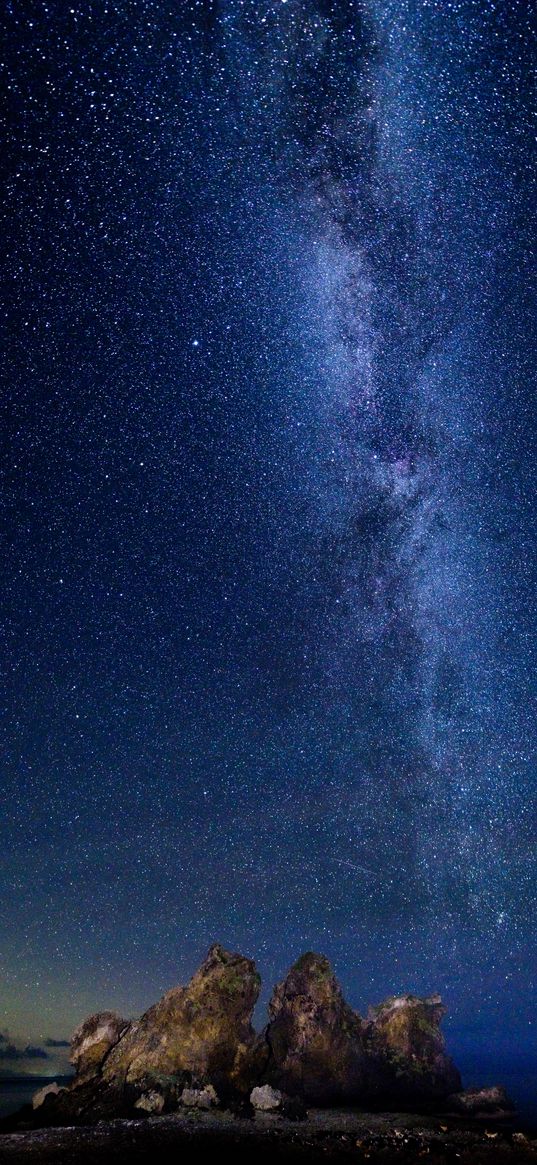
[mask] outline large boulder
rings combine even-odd
[[[109,1052],[118,1042],[129,1026],[129,1022],[114,1012],[104,1011],[92,1015],[83,1021],[75,1031],[71,1039],[71,1047],[70,1062],[74,1065],[76,1073],[74,1084],[78,1086],[98,1075]]]
[[[260,978],[253,961],[238,954],[231,954],[215,943],[188,986],[173,988],[138,1020],[134,1021],[107,1057],[103,1067],[102,1078],[115,1087],[131,1086],[173,1076],[195,1086],[212,1083],[220,1095],[235,1089],[247,1091],[251,1085],[248,1075],[249,1055],[255,1036],[251,1023],[251,1015],[259,994]]]
[[[389,1098],[415,1102],[442,1099],[461,1089],[460,1073],[445,1052],[445,1041],[439,1025],[446,1009],[437,994],[424,999],[408,994],[389,999],[377,1007],[370,1009],[365,1035],[372,1064],[375,1068],[375,1087]]]
[[[102,1012],[88,1018],[74,1033],[70,1057],[77,1073],[69,1087],[47,1101],[38,1111],[44,1113],[41,1123],[56,1124],[87,1123],[144,1112],[170,1111],[176,1109],[185,1092],[185,1086],[200,1089],[213,1084],[221,1097],[239,1093],[248,1094],[252,1086],[252,1050],[256,1041],[250,1018],[259,993],[260,979],[253,961],[238,954],[231,954],[216,943],[187,986],[174,988],[137,1020],[128,1022],[111,1012]]]
[[[319,1105],[352,1101],[358,1098],[363,1090],[367,1068],[362,1035],[362,1021],[345,1001],[338,983],[327,959],[319,954],[305,953],[293,966],[284,980],[275,987],[269,1006],[269,1023],[261,1038],[261,1044],[265,1049],[266,1059],[262,1072],[262,1079],[289,1094],[300,1096],[308,1102]]]

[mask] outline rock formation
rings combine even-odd
[[[215,943],[187,987],[174,987],[137,1021],[133,1022],[107,1057],[102,1070],[103,1080],[113,1085],[134,1084],[147,1079],[170,1076],[183,1078],[184,1082],[199,1084],[212,1083],[220,1096],[231,1088],[241,1089],[242,1076],[255,1036],[251,1023],[251,1015],[259,994],[260,980],[253,961],[237,954],[231,954]]]
[[[142,1093],[140,1097],[135,1101],[134,1106],[135,1110],[151,1115],[158,1115],[163,1112],[166,1106],[165,1098],[163,1094],[154,1090]]]
[[[445,1051],[440,1025],[444,1009],[437,995],[423,1000],[409,994],[392,999],[371,1010],[365,1021],[347,1004],[327,959],[314,953],[303,954],[274,990],[269,1006],[269,1023],[259,1037],[255,1035],[250,1019],[259,993],[260,979],[252,960],[214,945],[187,987],[175,987],[137,1020],[128,1021],[109,1011],[90,1016],[74,1033],[71,1058],[77,1072],[69,1087],[40,1095],[34,1119],[42,1124],[92,1123],[107,1117],[165,1113],[183,1106],[208,1107],[221,1103],[271,1111],[278,1097],[278,1111],[296,1115],[304,1113],[304,1103],[320,1106],[334,1104],[415,1105],[446,1100],[456,1107],[461,1085],[459,1074]]]
[[[461,1088],[460,1075],[450,1058],[446,1055],[444,1038],[439,1025],[446,1009],[437,995],[422,999],[411,995],[404,995],[390,999],[369,1011],[366,1038],[370,1057],[376,1065],[378,1076],[378,1087],[388,1095],[404,1100],[423,1101],[443,1098]]]
[[[447,1104],[449,1109],[471,1117],[505,1117],[514,1111],[514,1104],[503,1087],[497,1085],[485,1088],[470,1088],[448,1097]]]
[[[90,1016],[73,1034],[71,1056],[77,1072],[70,1086],[55,1096],[47,1096],[40,1109],[42,1123],[90,1123],[115,1116],[173,1110],[183,1101],[193,1103],[185,1093],[186,1089],[208,1086],[221,1098],[240,1093],[247,1094],[251,1086],[251,1057],[256,1037],[250,1020],[259,993],[260,979],[253,961],[237,954],[231,954],[216,943],[187,986],[174,988],[137,1020],[128,1022],[109,1011]]]
[[[62,1090],[56,1081],[52,1083],[44,1086],[35,1093],[32,1098],[32,1108],[35,1110],[42,1106],[48,1096],[57,1096]]]
[[[180,1101],[182,1105],[188,1108],[192,1108],[209,1109],[219,1104],[219,1098],[213,1086],[210,1084],[202,1088],[195,1089],[185,1088],[181,1095]]]
[[[367,1073],[366,1055],[362,1035],[362,1021],[344,1000],[341,990],[327,959],[317,954],[307,953],[297,960],[286,977],[274,990],[269,1006],[269,1023],[261,1038],[265,1045],[267,1058],[263,1071],[263,1079],[290,1095],[298,1095],[313,1104],[325,1104],[355,1100],[364,1090]]]

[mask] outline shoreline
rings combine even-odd
[[[176,1163],[179,1152],[182,1165],[199,1160],[200,1153],[221,1162],[223,1152],[232,1154],[235,1162],[246,1165],[255,1153],[255,1165],[271,1162],[318,1161],[383,1163],[421,1161],[429,1157],[436,1165],[475,1162],[486,1164],[537,1160],[537,1130],[524,1129],[517,1121],[470,1121],[451,1116],[404,1113],[375,1113],[344,1109],[310,1109],[305,1120],[297,1121],[266,1114],[249,1119],[226,1112],[193,1111],[138,1119],[120,1119],[89,1126],[69,1126],[5,1133],[0,1136],[0,1165],[89,1165],[97,1161],[103,1165],[142,1165],[157,1161],[162,1165]]]

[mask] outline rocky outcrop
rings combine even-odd
[[[345,1001],[338,983],[327,959],[314,953],[307,953],[299,958],[286,977],[275,989],[269,1005],[269,1023],[261,1038],[266,1050],[266,1060],[262,1078],[287,1094],[300,1096],[310,1103],[321,1105],[355,1100],[363,1092],[367,1075],[367,1064],[360,1018]]]
[[[310,952],[301,956],[274,990],[269,1006],[269,1023],[257,1038],[250,1021],[261,983],[253,961],[215,944],[187,986],[174,987],[136,1021],[126,1021],[111,1011],[89,1016],[73,1035],[71,1058],[77,1073],[68,1089],[49,1089],[39,1099],[35,1119],[43,1124],[93,1123],[109,1117],[165,1113],[185,1107],[209,1108],[220,1103],[255,1111],[303,1117],[305,1104],[325,1107],[332,1104],[417,1105],[445,1100],[450,1094],[458,1093],[451,1106],[468,1113],[478,1100],[462,1092],[458,1071],[446,1054],[440,1023],[445,1010],[438,996],[422,999],[408,994],[391,999],[371,1010],[366,1022],[347,1004],[327,958]]]
[[[182,1078],[185,1083],[200,1085],[211,1082],[219,1093],[242,1088],[244,1071],[255,1036],[251,1023],[251,1015],[259,994],[260,980],[253,961],[238,954],[231,954],[216,944],[210,950],[204,962],[186,987],[173,988],[138,1020],[132,1023],[124,1035],[107,1057],[102,1070],[103,1080],[115,1086],[171,1076]]]
[[[502,1118],[514,1111],[514,1104],[503,1087],[497,1085],[485,1088],[470,1088],[448,1097],[447,1105],[449,1109],[469,1117],[493,1117]]]
[[[39,1111],[39,1120],[47,1124],[90,1123],[118,1116],[173,1111],[181,1104],[202,1106],[217,1103],[217,1096],[247,1095],[251,1088],[252,1053],[256,1038],[250,1019],[259,993],[260,979],[253,961],[238,954],[231,954],[215,943],[188,985],[174,988],[137,1020],[128,1022],[109,1011],[90,1016],[74,1033],[70,1055],[77,1072],[71,1085],[54,1096],[48,1094]]]
[[[129,1027],[129,1022],[112,1011],[104,1011],[90,1016],[77,1028],[72,1036],[70,1062],[74,1065],[76,1073],[75,1082],[78,1086],[93,1078],[100,1072],[106,1057]]]
[[[440,1023],[446,1009],[437,995],[422,999],[412,995],[403,995],[389,999],[377,1007],[370,1010],[365,1035],[369,1055],[375,1068],[376,1089],[395,1099],[417,1102],[444,1098],[461,1088],[460,1075],[452,1061],[446,1054],[444,1037],[440,1029]]]

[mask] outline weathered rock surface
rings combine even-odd
[[[514,1105],[503,1086],[492,1086],[487,1088],[469,1088],[449,1097],[447,1102],[450,1109],[471,1117],[488,1116],[503,1116],[514,1111]]]
[[[76,1084],[79,1085],[96,1076],[101,1069],[106,1057],[129,1027],[129,1022],[121,1017],[116,1013],[109,1011],[104,1011],[90,1016],[75,1030],[71,1040],[71,1049],[70,1062],[74,1065],[76,1072]]]
[[[410,1099],[414,1102],[446,1098],[449,1094],[461,1090],[460,1074],[445,1051],[445,1041],[439,1025],[446,1011],[438,995],[423,999],[409,994],[390,999],[370,1010],[366,1032],[367,1048],[377,1071],[377,1089],[400,1100]]]
[[[269,1005],[269,1023],[261,1038],[266,1048],[266,1062],[263,1068],[263,1079],[290,1095],[297,1095],[314,1104],[327,1104],[354,1100],[363,1092],[367,1075],[367,1066],[360,1018],[345,1001],[338,983],[327,959],[314,953],[306,953],[295,963],[284,980],[276,987]]]
[[[99,1120],[134,1114],[176,1111],[182,1099],[188,1105],[188,1088],[192,1088],[193,1105],[215,1104],[216,1088],[221,1096],[247,1095],[251,1088],[252,1051],[256,1038],[251,1023],[251,1015],[259,992],[260,980],[253,961],[214,945],[188,985],[172,989],[138,1020],[129,1022],[109,1011],[90,1016],[74,1033],[71,1059],[77,1070],[71,1085],[56,1096],[49,1096],[39,1111],[41,1124],[95,1123]],[[194,1099],[203,1092],[202,1100]]]
[[[215,944],[187,987],[175,987],[138,1020],[132,1023],[122,1038],[106,1058],[102,1074],[104,1081],[114,1085],[135,1084],[148,1078],[163,1076],[183,1077],[185,1083],[203,1084],[212,1083],[218,1091],[243,1088],[243,1070],[255,1038],[250,1018],[259,993],[260,979],[253,961],[238,954],[232,954]]]
[[[264,1112],[273,1112],[282,1109],[283,1095],[278,1089],[272,1088],[269,1084],[258,1086],[253,1089],[250,1096],[250,1101],[254,1109]]]
[[[110,1011],[90,1016],[74,1033],[71,1058],[77,1072],[69,1088],[45,1088],[35,1099],[35,1124],[89,1124],[116,1117],[176,1112],[185,1107],[210,1108],[220,1103],[248,1113],[277,1114],[298,1119],[305,1115],[304,1105],[418,1106],[450,1099],[450,1108],[469,1115],[510,1111],[510,1102],[501,1088],[462,1092],[459,1073],[446,1053],[440,1025],[444,1010],[438,995],[423,1000],[409,994],[393,998],[371,1010],[366,1022],[346,1002],[327,959],[311,952],[298,959],[282,982],[275,987],[269,1006],[269,1024],[257,1038],[250,1021],[261,982],[253,961],[214,945],[188,986],[174,988],[137,1020],[127,1021]]]
[[[219,1098],[213,1086],[210,1084],[201,1089],[191,1089],[185,1088],[182,1093],[180,1100],[182,1105],[186,1107],[203,1109],[207,1110],[219,1104]]]

